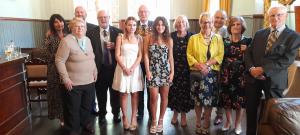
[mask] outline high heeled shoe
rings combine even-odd
[[[163,132],[163,119],[159,119],[159,123],[158,121],[159,124],[157,126],[157,131],[155,131],[159,133]]]
[[[156,125],[156,121],[152,121],[151,123],[150,130],[150,134],[156,134],[157,130]]]
[[[227,123],[224,124],[223,126],[222,129],[221,129],[222,131],[228,131],[231,128],[231,123],[230,123],[227,125]],[[226,125],[227,125],[227,128]],[[228,125],[230,125],[228,126]]]
[[[137,128],[137,124],[133,125],[130,125],[129,130],[131,131],[135,131]]]
[[[235,129],[235,134],[239,135],[240,134],[242,133],[242,129],[240,123]]]

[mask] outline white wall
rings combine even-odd
[[[41,19],[49,19],[50,15],[54,13],[58,13],[62,15],[65,19],[70,19],[74,16],[73,13],[73,0],[1,0],[0,9],[0,17],[7,17],[20,18]]]
[[[189,19],[198,19],[201,11],[201,0],[171,0],[171,12],[170,19],[175,19],[178,15],[182,15],[182,14],[186,15]]]
[[[263,14],[263,1],[261,0],[233,0],[232,7],[232,14],[233,16],[242,15],[248,15],[259,14]]]

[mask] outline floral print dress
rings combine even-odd
[[[221,72],[221,76],[220,81],[221,87],[220,101],[219,103],[220,107],[224,107],[226,109],[237,109],[244,108],[245,106],[245,77],[244,79],[245,71],[244,52],[240,49],[242,44],[247,46],[251,43],[252,39],[250,38],[242,37],[240,41],[238,42],[231,42],[230,37],[224,39],[224,49],[225,47],[224,58],[222,63]]]
[[[173,40],[173,48],[174,66],[175,64],[174,71],[174,75],[173,84],[170,89],[168,97],[168,107],[178,112],[188,112],[192,109],[194,108],[194,102],[191,98],[190,82],[190,78],[189,65],[188,65],[186,52],[188,40],[188,39],[194,34],[190,32],[189,31],[185,37],[179,37],[177,36],[177,32],[170,33]]]
[[[149,81],[147,81],[147,87],[155,87],[170,86],[171,84],[169,83],[170,67],[168,56],[168,49],[167,45],[163,44],[159,45],[157,43],[153,43],[155,44],[149,45],[149,67],[150,71],[152,74],[152,79]]]

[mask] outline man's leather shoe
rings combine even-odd
[[[92,124],[87,124],[84,128],[84,130],[90,133],[95,133],[95,129]]]
[[[99,124],[105,124],[106,122],[106,120],[104,116],[99,116],[98,121]]]
[[[119,115],[114,115],[113,120],[116,124],[117,123],[121,122],[121,119]]]

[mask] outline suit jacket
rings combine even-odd
[[[97,28],[97,25],[90,23],[87,22],[86,24],[87,26],[87,32],[95,28],[96,26]]]
[[[251,44],[247,50],[245,59],[246,67],[247,72],[252,67],[262,67],[264,71],[264,76],[271,78],[271,88],[284,89],[287,87],[288,72],[287,70],[289,66],[293,63],[299,47],[300,45],[300,35],[294,31],[286,27],[279,36],[275,43],[272,45],[272,49],[265,53],[266,47],[268,41],[268,37],[270,33],[270,28],[263,29],[256,32]],[[248,83],[254,83],[255,79],[248,74],[247,79]]]
[[[86,35],[90,38],[93,49],[95,56],[95,62],[97,67],[98,73],[101,71],[102,59],[102,50],[100,36],[100,29],[99,27],[95,27],[95,28],[89,31],[88,31]],[[110,40],[110,41],[115,43],[116,45],[116,39],[119,33],[121,33],[123,32],[119,29],[113,26],[109,26]],[[116,65],[115,54],[115,50],[113,49],[111,50],[110,50],[112,57],[113,67],[117,66]]]

